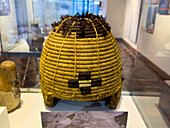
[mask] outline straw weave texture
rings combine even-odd
[[[46,102],[48,95],[53,95],[51,96],[61,99],[83,101],[88,101],[99,100],[112,95],[116,93],[121,90],[122,81],[121,76],[122,78],[122,65],[119,50],[115,39],[112,33],[108,31],[108,35],[104,37],[99,37],[94,24],[90,19],[87,19],[92,25],[96,33],[96,38],[76,38],[76,32],[68,31],[67,35],[63,37],[63,34],[57,32],[61,26],[57,26],[55,31],[51,31],[51,32],[47,39],[41,55],[40,64],[40,83],[45,103]],[[91,72],[91,79],[96,79],[101,78],[101,86],[91,87],[91,94],[84,94],[84,95],[80,92],[80,88],[71,88],[68,86],[69,80],[79,80],[79,72]],[[73,22],[70,28],[74,26],[75,22]],[[65,22],[66,18],[61,24]]]

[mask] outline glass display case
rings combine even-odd
[[[113,111],[104,102],[103,100],[99,101],[88,102],[70,101],[62,100],[53,108],[48,108],[44,106],[41,91],[39,73],[40,59],[43,47],[51,31],[53,30],[52,23],[60,21],[62,16],[67,15],[73,16],[78,13],[82,14],[87,11],[96,15],[101,15],[107,23],[108,22],[115,37],[120,51],[121,60],[123,64],[123,76],[125,79],[122,86],[122,97],[117,109],[113,110],[114,111],[124,111],[128,112],[127,126],[129,128],[138,126],[151,128],[168,128],[170,125],[170,99],[170,69],[168,64],[170,63],[170,40],[169,38],[170,28],[168,24],[170,22],[169,7],[170,3],[169,0],[162,1],[160,0],[141,0],[137,1],[133,0],[122,1],[114,0],[2,0],[0,3],[0,63],[6,60],[11,60],[15,62],[17,71],[20,75],[21,89],[21,104],[16,110],[8,114],[11,127],[32,127],[31,122],[37,127],[41,127],[41,122],[40,111],[46,111]],[[167,8],[162,10],[163,3]],[[15,119],[17,118],[22,121],[20,123]],[[30,118],[33,114],[34,118]]]
[[[40,88],[38,75],[39,73],[39,59],[44,43],[52,29],[51,25],[54,21],[57,22],[61,20],[60,17],[64,15],[68,15],[72,16],[77,13],[82,14],[83,11],[87,11],[94,14],[99,14],[99,4],[100,4],[98,0],[95,1],[91,0],[63,0],[65,1],[59,0],[31,0],[27,1],[15,0],[6,0],[0,3],[2,7],[2,11],[9,12],[7,13],[1,14],[0,20],[1,30],[0,36],[1,38],[1,61],[9,59],[14,61],[18,67],[17,70],[21,75],[20,79],[22,82],[22,86],[23,88],[27,87],[31,87]],[[8,8],[6,7],[8,4]]]

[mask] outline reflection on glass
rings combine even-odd
[[[10,11],[10,9],[9,0],[1,0],[0,3],[0,16],[9,15]]]
[[[83,10],[84,12],[88,11],[91,13],[98,14],[99,12],[99,4],[100,4],[99,0],[28,0],[11,0],[9,4],[9,0],[3,0],[1,1],[0,2],[0,16],[3,16],[0,20],[0,25],[2,40],[2,45],[5,52],[33,52],[40,53],[42,50],[43,44],[45,41],[51,30],[51,25],[54,21],[58,22],[59,21],[61,16],[66,15],[74,15],[77,13],[82,14]]]
[[[153,34],[154,30],[155,23],[157,10],[157,5],[150,5],[148,8],[147,16],[146,25],[146,31],[149,33]]]
[[[6,52],[9,54],[3,54],[3,60],[12,60],[16,63],[17,67],[17,71],[19,72],[21,76],[20,78],[21,84],[23,88],[28,87],[39,87],[39,80],[38,76],[39,70],[39,57],[43,47],[43,45],[48,36],[51,31],[51,25],[54,21],[58,22],[61,16],[66,15],[74,15],[78,13],[82,14],[83,10],[85,12],[87,11],[94,14],[99,14],[99,4],[100,4],[99,0],[1,0],[0,3],[0,36],[1,34],[3,53]],[[0,62],[2,62],[1,57],[0,58]],[[105,9],[103,8],[102,12]]]

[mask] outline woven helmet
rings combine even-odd
[[[110,108],[116,108],[119,102],[121,93],[122,78],[122,65],[119,50],[115,38],[110,30],[110,26],[106,23],[102,17],[96,16],[92,14],[87,13],[81,15],[77,14],[74,16],[67,16],[61,17],[61,22],[56,23],[55,21],[52,25],[53,29],[47,39],[41,55],[40,64],[40,82],[45,105],[49,107],[53,107],[57,103],[57,99],[73,100],[78,101],[87,101],[100,100],[109,97],[110,99]]]

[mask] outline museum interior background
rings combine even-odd
[[[82,13],[82,10],[95,14],[103,15],[106,21],[110,24],[113,34],[117,40],[120,51],[123,64],[123,74],[125,78],[123,85],[123,95],[132,95],[134,101],[139,111],[148,127],[161,128],[167,128],[170,124],[170,72],[169,65],[170,61],[170,1],[169,0],[2,0],[0,3],[0,37],[1,41],[0,50],[1,51],[0,62],[4,60],[13,60],[17,66],[17,71],[21,74],[22,92],[35,92],[40,90],[39,79],[39,60],[44,43],[51,30],[51,23],[55,21],[59,21],[62,15],[73,15],[77,13]],[[87,8],[87,3],[88,1],[89,8]],[[30,87],[32,90],[27,91]]]

